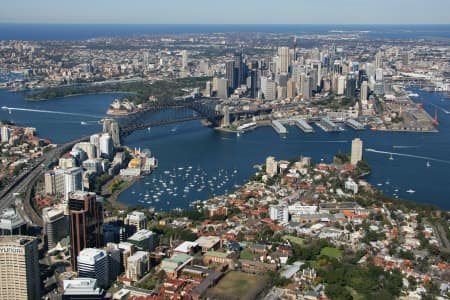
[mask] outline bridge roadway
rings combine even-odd
[[[198,102],[194,102],[183,105],[179,103],[174,103],[167,105],[150,107],[145,109],[138,115],[131,115],[122,127],[120,125],[120,135],[125,136],[133,131],[148,128],[165,125],[201,119],[206,119],[215,126],[219,126],[221,120],[224,116],[222,112],[218,112],[211,108]],[[145,121],[142,117],[145,113],[157,110],[173,109],[176,108],[185,108],[190,109],[196,112],[197,115],[176,117],[169,119],[154,121]],[[253,110],[244,110],[232,111],[229,113],[231,118],[237,118],[243,115],[256,115],[265,112],[271,112],[273,108],[260,108]]]
[[[195,116],[180,118],[171,119],[156,121],[132,125],[120,128],[120,134],[123,136],[127,135],[136,130],[138,130],[160,126],[184,122],[202,119],[204,118],[199,115],[195,115]]]
[[[60,157],[63,153],[70,149],[76,143],[88,140],[90,136],[83,136],[55,147],[36,160],[27,170],[14,179],[14,181],[4,188],[0,193],[0,210],[11,206],[15,201],[15,193],[21,193],[27,195],[36,181],[42,176],[45,171],[46,164],[55,159]],[[208,115],[200,109],[198,110],[191,106],[177,106],[180,107],[185,107],[195,110],[198,114],[185,117],[150,122],[146,123],[142,122],[127,126],[121,129],[124,133],[128,134],[135,130],[144,129],[146,128],[202,119],[204,118],[208,119]],[[19,211],[20,214],[29,214],[24,216],[24,219],[29,219],[29,217],[34,224],[40,225],[42,224],[42,220],[33,209],[30,204],[31,199],[25,199],[23,204],[25,212]],[[262,109],[230,112],[230,115],[234,116],[254,114],[271,111],[271,108],[264,108]],[[208,111],[210,113],[209,118],[218,118],[223,116],[221,113]]]

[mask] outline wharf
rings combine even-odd
[[[309,125],[305,119],[299,118],[292,118],[294,119],[289,119],[289,123],[292,123],[302,130],[303,132],[308,133],[314,133],[314,129]]]
[[[333,122],[329,119],[327,117],[323,117],[320,121],[316,122],[316,125],[322,129],[327,132],[339,132],[344,130],[340,127],[340,126]]]
[[[355,130],[364,130],[365,128],[365,126],[357,121],[353,119],[347,119],[345,122],[347,125]]]
[[[287,134],[287,130],[285,126],[283,126],[281,122],[277,120],[273,120],[271,123],[275,131],[279,134]]]

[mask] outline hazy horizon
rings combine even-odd
[[[450,10],[450,1],[446,0],[383,0],[373,1],[347,0],[336,1],[332,0],[286,0],[281,3],[273,1],[261,0],[248,0],[244,1],[234,0],[212,2],[207,0],[199,0],[187,1],[183,0],[159,1],[133,0],[129,2],[114,0],[97,0],[93,1],[81,0],[70,2],[54,0],[16,0],[3,3],[0,13],[0,23],[47,24],[180,24],[235,24],[244,25],[249,24],[322,25],[386,25],[443,25],[450,24],[450,18],[448,14]]]

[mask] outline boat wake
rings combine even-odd
[[[428,103],[431,105],[436,108],[440,110],[444,113],[446,114],[450,114],[450,111],[446,109],[443,108],[443,107],[436,105],[432,103]]]
[[[403,145],[405,146],[399,145],[393,145],[392,147],[396,149],[405,149],[414,148],[418,148],[421,146],[413,146]]]
[[[92,115],[86,114],[74,113],[58,111],[43,110],[37,109],[20,108],[16,107],[10,107],[4,106],[0,108],[4,109],[2,110],[15,111],[24,111],[41,113],[56,114],[64,115],[77,116],[95,118],[103,118],[103,116]]]
[[[348,140],[313,140],[311,141],[301,141],[304,143],[348,143]]]
[[[409,158],[423,159],[423,160],[439,162],[443,163],[450,164],[450,161],[441,159],[424,156],[420,156],[416,155],[401,153],[385,151],[378,150],[370,148],[366,148],[365,151],[374,153],[391,155],[391,157],[394,156],[411,157]]]

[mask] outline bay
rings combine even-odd
[[[119,197],[125,204],[151,206],[159,210],[188,207],[189,203],[195,200],[204,200],[211,196],[233,191],[235,185],[241,185],[255,173],[254,164],[264,164],[266,156],[274,155],[276,159],[289,159],[293,157],[310,156],[316,162],[331,162],[334,154],[339,151],[350,152],[352,138],[359,137],[364,141],[364,147],[393,153],[393,160],[388,159],[391,155],[364,151],[363,155],[372,167],[373,171],[367,180],[388,194],[425,203],[435,204],[444,209],[450,209],[450,116],[444,112],[450,110],[450,101],[439,94],[413,90],[421,95],[414,100],[423,102],[423,108],[433,115],[437,112],[439,119],[438,133],[407,133],[403,132],[355,131],[349,128],[340,133],[327,133],[317,128],[315,134],[305,134],[295,127],[289,127],[286,139],[281,138],[271,127],[257,128],[238,137],[234,134],[222,133],[202,126],[199,120],[137,131],[124,139],[124,144],[132,147],[149,148],[159,161],[159,166],[154,173],[143,178]],[[108,94],[77,96],[39,102],[29,102],[24,100],[24,93],[10,93],[1,89],[0,94],[0,106],[17,107],[28,111],[0,110],[0,119],[15,122],[19,125],[36,127],[41,138],[49,138],[55,143],[61,143],[85,135],[101,131],[101,125],[97,122],[104,116],[109,104],[122,94]],[[173,112],[169,111],[148,117],[153,119],[170,116]],[[414,194],[406,193],[409,189],[415,190]]]

